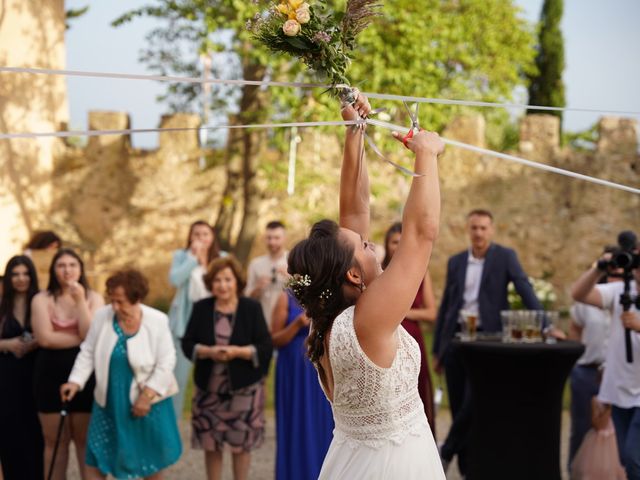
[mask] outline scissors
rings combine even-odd
[[[420,129],[418,116],[419,108],[420,103],[416,103],[415,113],[410,109],[406,101],[402,101],[404,105],[407,110],[411,120],[411,127],[408,133],[404,136],[402,141],[406,148],[410,148],[407,145],[407,140],[412,139],[415,134],[425,130],[421,128]]]

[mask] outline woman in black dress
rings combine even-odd
[[[35,267],[29,257],[21,255],[12,257],[7,264],[3,280],[3,294],[0,303],[0,383],[2,390],[0,397],[0,461],[5,480],[42,480],[43,474],[42,454],[43,448],[43,441],[32,390],[33,381],[34,351],[38,344],[31,334],[30,304],[32,299],[38,292],[38,282]]]
[[[72,249],[62,248],[53,256],[47,290],[37,294],[32,301],[32,320],[34,333],[40,345],[34,372],[35,397],[45,443],[44,456],[45,476],[48,470],[56,441],[61,409],[60,386],[67,381],[81,344],[87,333],[95,310],[104,304],[103,298],[89,288],[85,275],[83,261]],[[67,410],[69,415],[66,421],[57,454],[52,478],[56,480],[66,478],[69,443],[74,440],[80,472],[85,479],[84,462],[87,433],[93,401],[93,390],[95,383],[92,378],[82,391],[71,401]]]

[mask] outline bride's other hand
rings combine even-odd
[[[436,132],[423,131],[417,133],[411,138],[407,139],[406,145],[410,150],[416,154],[422,151],[437,156],[444,152],[445,144]],[[399,141],[404,144],[403,135],[395,131],[391,134]]]
[[[353,104],[344,105],[341,110],[342,116],[345,121],[357,120],[360,118],[366,118],[371,111],[371,105],[370,105],[367,97],[361,93],[356,89],[354,89],[354,96],[356,99]]]

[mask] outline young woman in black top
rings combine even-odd
[[[33,380],[34,351],[37,347],[37,342],[33,337],[31,331],[31,301],[38,291],[38,281],[34,265],[29,257],[22,255],[12,257],[7,264],[3,280],[3,294],[0,303],[0,384],[3,388],[0,397],[0,460],[5,480],[22,479],[28,480],[35,479],[41,480],[43,476],[43,441],[32,390]]]

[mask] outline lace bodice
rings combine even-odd
[[[402,327],[397,328],[398,340],[398,349],[391,367],[383,368],[376,365],[369,359],[361,348],[356,335],[353,323],[354,315],[354,306],[343,311],[334,321],[329,344],[329,353],[334,382],[332,406],[336,428],[334,433],[336,441],[345,441],[353,446],[362,443],[375,448],[387,442],[401,443],[406,436],[428,427],[422,403],[417,390],[420,362],[420,354],[418,345]]]

